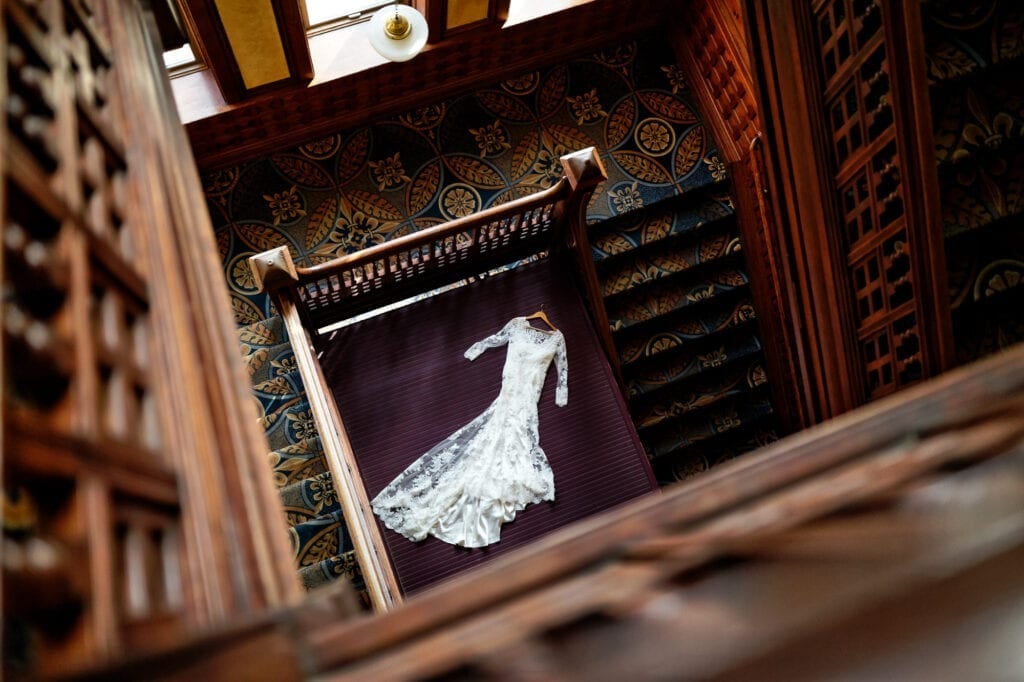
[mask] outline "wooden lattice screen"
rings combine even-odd
[[[196,298],[189,289],[217,279],[216,264],[189,257],[188,248],[211,250],[212,230],[192,206],[202,207],[201,194],[183,133],[159,81],[159,62],[146,43],[141,14],[133,3],[105,3],[82,0],[1,1],[5,72],[0,91],[8,116],[0,131],[0,206],[3,222],[2,266],[4,517],[4,672],[12,674],[66,672],[134,651],[176,641],[187,632],[243,611],[285,601],[297,590],[289,576],[283,521],[261,510],[271,494],[269,481],[257,478],[266,466],[250,454],[261,452],[254,416],[245,404],[240,365],[236,385],[230,369],[208,370],[237,355],[228,330],[205,325],[204,319],[230,319],[227,303],[215,293]]]

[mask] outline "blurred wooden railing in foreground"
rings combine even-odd
[[[308,612],[326,605],[300,607],[257,625],[267,645],[246,656],[272,657],[279,680],[322,674],[355,679],[630,679],[757,678],[767,670],[784,679],[819,679],[841,674],[871,678],[1009,679],[1021,676],[1018,652],[1024,591],[1019,578],[1024,561],[1024,346],[929,382],[792,437],[687,484],[569,528],[410,601],[390,614],[325,625]],[[249,630],[225,639],[232,646],[182,649],[155,661],[141,661],[116,671],[125,676],[183,676],[211,670],[232,670],[233,657],[252,636]]]

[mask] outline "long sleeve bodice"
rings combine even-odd
[[[467,359],[473,360],[487,349],[508,345],[507,353],[502,375],[502,389],[499,398],[514,402],[530,403],[535,406],[539,399],[550,363],[554,359],[556,367],[556,404],[562,407],[568,402],[568,369],[564,336],[558,331],[550,332],[531,326],[525,317],[517,317],[509,321],[502,330],[472,345],[464,354]]]

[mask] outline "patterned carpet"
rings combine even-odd
[[[249,255],[284,244],[299,264],[315,264],[549,187],[560,175],[559,155],[588,146],[597,146],[611,177],[595,193],[586,213],[593,229],[594,253],[627,381],[631,409],[660,479],[670,483],[706,469],[716,462],[774,439],[761,352],[725,170],[664,37],[650,36],[363,127],[346,131],[206,176],[204,184],[242,344],[272,451],[269,457],[288,512],[295,557],[305,584],[310,587],[343,575],[361,583],[289,346],[268,299],[257,293],[246,261]]]
[[[957,3],[926,3],[922,5],[931,93],[956,352],[958,361],[965,363],[1024,340],[1024,184],[1024,99],[1017,80],[1024,57],[1024,6],[1012,0],[975,0]]]
[[[345,131],[275,155],[205,176],[204,184],[238,324],[248,324],[271,314],[266,299],[256,292],[245,258],[268,248],[287,244],[298,264],[314,264],[548,187],[561,175],[559,156],[590,145],[598,147],[610,176],[587,208],[590,222],[635,211],[725,177],[725,168],[701,121],[670,50],[662,38],[627,44],[388,119],[363,128]]]

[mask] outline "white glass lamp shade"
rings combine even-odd
[[[386,59],[393,61],[406,61],[418,54],[426,44],[428,33],[428,25],[423,15],[408,5],[396,4],[383,7],[375,13],[369,22],[370,42],[373,48]],[[400,28],[408,26],[408,30],[404,37],[392,37],[389,33],[389,27],[394,34],[395,29],[394,22],[397,13],[399,17],[398,23]],[[407,23],[402,24],[402,18]]]

